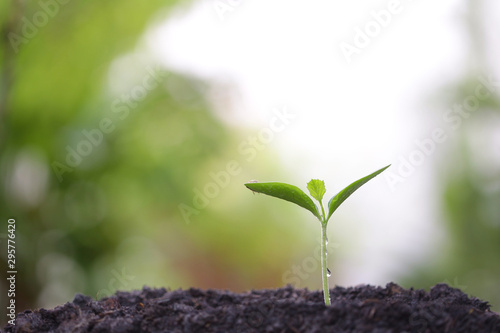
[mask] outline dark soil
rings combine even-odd
[[[322,292],[288,287],[275,290],[261,290],[238,294],[226,291],[193,289],[171,291],[144,287],[142,291],[118,292],[113,296],[96,302],[89,297],[77,294],[72,302],[50,310],[39,309],[18,314],[15,326],[6,326],[5,332],[293,332],[395,332],[500,332],[500,315],[490,311],[488,303],[475,298],[470,298],[458,289],[452,288],[444,284],[438,284],[428,292],[421,290],[406,290],[391,282],[385,287],[362,286],[347,288],[337,287],[331,290],[332,305],[327,307],[323,303]]]

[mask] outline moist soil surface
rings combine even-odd
[[[500,314],[490,311],[489,303],[475,298],[470,298],[461,291],[442,284],[435,285],[429,292],[423,290],[405,289],[393,283],[388,283],[385,288],[365,285],[347,288],[337,287],[331,290],[331,306],[324,306],[322,292],[290,287],[268,290],[258,290],[245,293],[233,293],[228,291],[192,289],[169,291],[165,289],[151,289],[145,286],[141,291],[120,292],[96,302],[90,297],[77,294],[72,302],[49,310],[45,309],[28,310],[18,314],[15,326],[6,325],[4,332],[293,332],[395,332],[500,332]]]

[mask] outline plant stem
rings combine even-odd
[[[321,259],[322,273],[323,287],[324,299],[325,305],[330,305],[329,282],[328,284],[327,263],[327,223],[328,222],[324,221],[320,224],[322,225],[321,240]]]
[[[320,220],[321,223],[325,223],[325,224],[327,223],[326,218],[325,212],[324,209],[322,202],[323,201],[319,201],[321,207],[322,213],[322,220]]]

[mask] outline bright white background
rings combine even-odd
[[[390,171],[372,181],[344,204],[334,217],[328,232],[349,240],[350,245],[340,247],[342,261],[335,282],[384,284],[405,272],[405,267],[430,259],[446,238],[439,209],[439,195],[435,183],[435,166],[443,159],[454,134],[441,117],[451,105],[435,102],[436,93],[445,86],[462,78],[470,68],[466,27],[466,1],[451,0],[435,1],[399,1],[399,12],[385,21],[358,53],[347,59],[341,48],[342,43],[353,44],[358,32],[377,25],[373,14],[389,8],[391,1],[231,1],[206,0],[187,5],[168,15],[168,22],[160,16],[143,41],[166,67],[203,79],[211,83],[210,97],[220,118],[232,126],[266,128],[274,107],[285,106],[297,115],[297,119],[271,142],[271,148],[279,152],[278,159],[297,176],[295,180],[283,179],[278,180],[304,184],[311,178],[325,179],[329,197],[352,181],[392,162]],[[436,145],[432,152],[424,155],[416,142],[430,139],[435,128],[444,128],[448,140]],[[404,181],[391,184],[387,176],[401,174],[403,161],[419,155],[423,157],[415,168],[404,175]],[[497,3],[485,1],[484,20],[494,27]]]

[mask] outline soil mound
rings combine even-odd
[[[141,291],[117,292],[114,296],[95,301],[87,296],[77,294],[72,302],[49,310],[41,309],[19,313],[15,326],[5,326],[5,332],[217,332],[371,332],[379,333],[386,332],[500,332],[500,315],[491,311],[488,303],[475,298],[470,298],[461,291],[442,284],[435,285],[429,292],[423,290],[405,289],[393,283],[388,283],[385,288],[365,285],[347,288],[337,287],[331,290],[332,306],[324,306],[322,292],[288,287],[270,290],[259,290],[246,293],[233,293],[228,291],[191,289],[170,291],[145,287]]]

